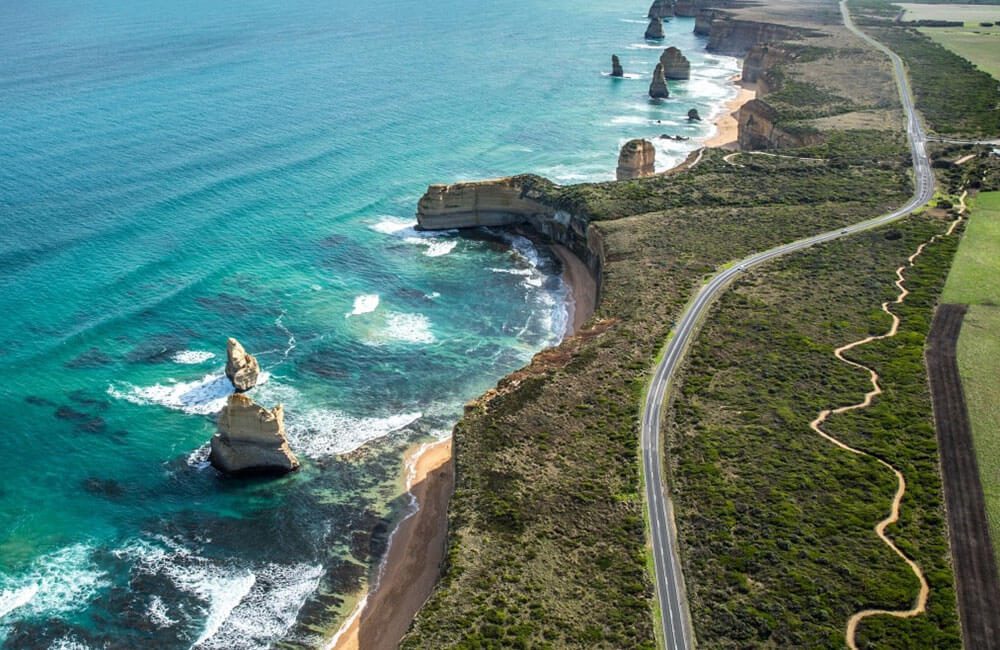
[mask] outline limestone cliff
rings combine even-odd
[[[255,386],[260,372],[260,368],[257,359],[252,355],[248,354],[240,343],[235,338],[229,338],[227,342],[227,361],[225,369],[225,373],[237,391],[242,392],[249,390]]]
[[[677,17],[695,17],[700,10],[700,3],[696,0],[676,0],[674,7],[674,12]]]
[[[269,410],[257,404],[247,396],[237,393],[231,395],[219,416],[218,431],[211,440],[210,462],[217,469],[227,474],[282,474],[298,469],[299,462],[288,445],[283,422],[283,407],[279,405]]]
[[[664,19],[670,18],[674,16],[674,12],[672,0],[654,0],[648,12],[647,17],[651,19],[655,18]]]
[[[663,66],[664,77],[668,80],[685,80],[690,78],[690,71],[691,65],[689,61],[678,48],[671,46],[664,51],[660,58],[660,62]]]
[[[418,228],[428,230],[467,228],[481,226],[517,226],[530,229],[547,240],[564,245],[583,261],[595,278],[599,291],[604,255],[603,237],[597,228],[591,226],[585,216],[571,214],[548,201],[541,187],[556,188],[551,182],[536,176],[524,175],[491,180],[443,185],[431,185],[418,203]]]
[[[617,181],[626,180],[650,176],[655,173],[655,149],[652,143],[644,139],[634,139],[629,141],[621,148],[616,173]]]
[[[664,73],[663,63],[657,63],[653,73],[652,80],[648,92],[650,97],[656,99],[663,99],[669,97],[669,91]]]
[[[711,31],[711,25],[716,15],[716,11],[712,9],[700,9],[695,16],[694,34],[701,36],[709,36]]]
[[[624,75],[623,69],[620,63],[619,57],[616,55],[612,55],[612,69],[611,76],[616,77],[623,77]]]
[[[776,125],[777,111],[763,100],[753,99],[742,106],[737,114],[738,128],[738,143],[741,150],[750,150],[773,149],[807,146],[820,143],[823,139],[819,133],[804,129],[800,132],[793,131],[786,126],[783,127]]]
[[[709,41],[706,48],[710,52],[734,56],[744,56],[756,45],[775,41],[792,40],[811,35],[813,31],[778,24],[732,19],[723,12],[713,12],[710,17],[704,18],[703,22],[708,19]]]
[[[663,27],[662,20],[659,18],[652,18],[645,32],[645,38],[651,40],[661,40],[665,37]]]
[[[795,60],[797,56],[794,50],[777,44],[764,44],[755,46],[748,52],[744,60],[741,77],[742,81],[756,84],[756,94],[758,98],[781,89],[781,82],[782,76],[777,68],[781,64]]]

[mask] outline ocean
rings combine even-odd
[[[709,120],[736,91],[727,80],[739,70],[736,59],[706,54],[689,18],[672,20],[662,46],[644,42],[646,2],[499,0],[484,4],[452,0],[348,2],[40,0],[0,4],[0,372],[0,403],[8,415],[0,445],[0,642],[3,648],[258,648],[280,641],[316,646],[337,627],[380,558],[394,523],[410,505],[402,483],[402,456],[415,444],[447,436],[468,401],[563,337],[569,315],[558,261],[545,249],[506,233],[424,233],[413,230],[416,202],[428,184],[535,171],[563,183],[612,179],[620,145],[634,136],[687,135],[692,141],[657,140],[659,169],[679,162],[713,129]],[[207,464],[207,445],[230,387],[222,372],[230,335],[259,357],[266,377],[250,395],[265,406],[284,403],[290,440],[304,467],[277,480],[223,479]],[[665,45],[678,45],[692,61],[692,80],[671,83],[672,99],[653,103],[646,95],[651,70]],[[611,53],[617,53],[631,79],[609,79]],[[706,122],[687,123],[688,108],[697,108]]]

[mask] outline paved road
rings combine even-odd
[[[915,184],[914,194],[907,204],[896,211],[849,226],[777,247],[748,257],[716,275],[701,289],[682,315],[669,340],[663,358],[657,366],[645,402],[641,427],[641,444],[647,505],[649,510],[655,573],[655,588],[661,615],[662,634],[668,650],[686,650],[694,646],[686,602],[668,489],[662,478],[660,425],[663,403],[681,361],[709,306],[736,277],[745,271],[768,261],[809,247],[880,226],[899,219],[930,200],[934,191],[934,181],[926,148],[927,138],[915,110],[913,98],[901,59],[894,53],[855,28],[843,0],[840,5],[845,26],[858,36],[888,56],[892,61],[903,107],[907,116],[907,130],[913,161]]]

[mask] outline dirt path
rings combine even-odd
[[[857,650],[855,638],[858,624],[868,616],[887,615],[902,618],[910,618],[924,613],[929,593],[929,586],[920,566],[897,547],[886,533],[886,529],[899,519],[900,505],[906,491],[905,477],[900,471],[884,460],[866,452],[848,445],[824,431],[821,427],[831,415],[867,408],[882,391],[878,373],[873,369],[844,357],[845,352],[871,342],[894,337],[898,331],[900,319],[889,307],[894,304],[901,304],[909,293],[905,286],[904,270],[910,267],[927,246],[937,240],[941,235],[936,235],[929,240],[921,244],[908,259],[906,264],[896,269],[896,285],[900,292],[894,301],[882,303],[882,310],[892,318],[892,325],[885,334],[867,337],[840,347],[834,351],[835,357],[846,364],[869,372],[872,388],[859,403],[821,411],[810,425],[813,431],[841,449],[857,455],[872,458],[896,475],[897,489],[888,515],[874,527],[875,534],[908,565],[920,583],[920,589],[913,607],[906,610],[865,609],[852,615],[848,621],[846,629],[846,644],[853,650]],[[950,236],[961,219],[960,215],[951,225],[946,234]]]

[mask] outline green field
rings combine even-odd
[[[981,304],[1000,306],[1000,192],[983,192],[972,201],[969,223],[941,298],[943,303],[963,303],[973,305]]]
[[[995,4],[952,4],[894,3],[905,11],[903,19],[907,21],[924,20],[944,20],[955,21],[962,20],[968,23],[991,22],[1000,21],[1000,8]]]
[[[977,67],[995,78],[1000,79],[1000,28],[996,27],[981,28],[977,23],[967,23],[966,28],[926,28],[919,30],[939,44],[971,62]],[[999,8],[996,14],[1000,14]]]
[[[979,195],[973,204],[969,224],[957,254],[942,297],[942,302],[971,304],[962,328],[958,346],[959,366],[969,410],[994,547],[1000,558],[1000,380],[1000,259],[1000,192],[987,192]]]

